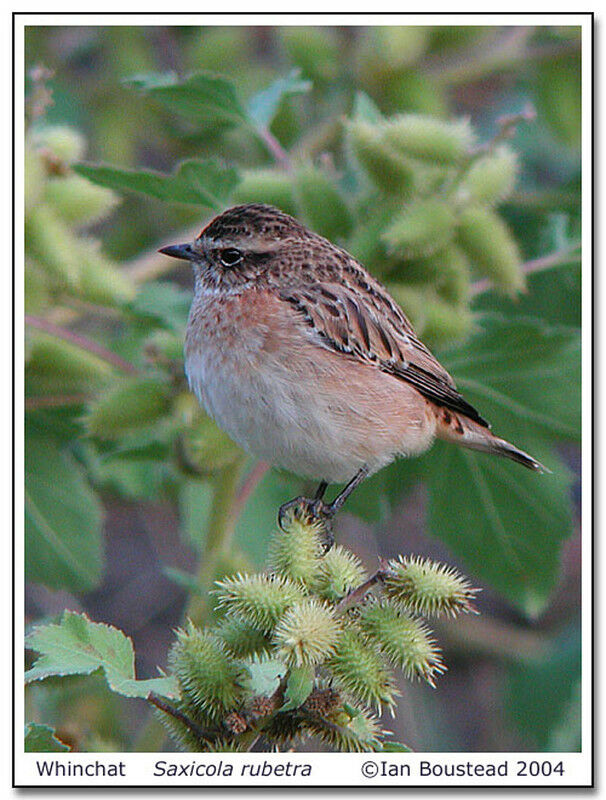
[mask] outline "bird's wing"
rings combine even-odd
[[[453,379],[416,335],[408,319],[382,286],[365,275],[361,285],[327,282],[310,284],[294,288],[282,288],[280,298],[293,306],[313,332],[319,344],[369,364],[374,364],[383,371],[410,383],[422,394],[435,403],[461,413],[485,427],[490,426],[456,389]]]

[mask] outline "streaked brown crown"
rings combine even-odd
[[[232,240],[264,238],[270,240],[279,240],[296,236],[302,236],[310,232],[298,220],[274,207],[264,204],[256,203],[236,206],[229,209],[213,219],[201,233],[199,237],[206,237],[212,240],[220,240],[227,239]]]

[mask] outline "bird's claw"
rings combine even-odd
[[[317,528],[319,536],[324,552],[328,552],[332,547],[335,541],[332,526],[332,520],[335,514],[335,509],[330,505],[317,498],[312,499],[304,497],[298,497],[280,506],[278,514],[278,523],[283,532],[290,533],[290,524],[294,521],[304,524],[314,524]]]

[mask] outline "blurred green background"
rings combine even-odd
[[[181,345],[193,280],[186,267],[156,253],[157,247],[189,239],[221,208],[239,201],[271,201],[352,252],[387,285],[466,394],[498,431],[548,464],[553,476],[528,476],[519,468],[437,447],[427,457],[389,467],[362,487],[338,522],[337,539],[353,549],[372,571],[377,557],[414,552],[455,564],[481,588],[480,616],[434,626],[450,669],[434,689],[405,683],[393,728],[397,738],[419,751],[577,750],[580,746],[580,468],[579,429],[580,225],[580,29],[573,27],[433,27],[29,27],[26,31],[26,405],[28,625],[51,619],[66,607],[121,628],[134,639],[139,675],[150,676],[165,662],[174,629],[201,589],[197,582],[221,492],[229,494],[234,536],[230,551],[216,564],[216,574],[262,566],[278,506],[306,488],[299,479],[254,465],[202,414],[183,383]],[[97,679],[72,678],[27,688],[27,718],[53,725],[75,749],[133,749],[147,713],[144,702],[115,699]],[[361,141],[404,113],[447,126],[465,116],[473,133],[474,163],[487,168],[473,183],[466,161],[439,162],[434,151],[405,159]],[[183,159],[208,159],[217,208],[207,201],[181,202],[174,172]],[[186,76],[203,71],[224,77],[205,114]],[[500,134],[499,119],[526,110],[508,142],[491,149],[482,163],[477,150]],[[437,202],[457,216],[447,231],[428,227],[425,212]],[[172,198],[142,170],[170,173]],[[412,189],[388,186],[390,178],[411,168]],[[390,250],[388,225],[403,220],[404,234]],[[488,220],[474,239],[469,217],[479,210]],[[110,164],[110,176],[79,165]],[[130,191],[134,174],[144,175],[140,193]]]

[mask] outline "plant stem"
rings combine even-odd
[[[196,577],[199,593],[190,596],[184,615],[198,625],[205,621],[208,611],[208,601],[206,597],[214,580],[218,577],[217,572],[220,559],[228,549],[233,535],[237,518],[233,513],[233,507],[236,496],[243,460],[221,470],[216,477],[215,489],[208,528],[205,549],[200,561]]]
[[[258,461],[250,471],[242,483],[233,502],[232,513],[233,517],[237,520],[247,501],[265,475],[270,470],[270,465],[266,462],[262,461]]]
[[[254,128],[257,134],[273,157],[277,164],[287,172],[292,172],[292,164],[288,154],[273,134],[266,128]]]
[[[25,410],[33,410],[66,406],[80,405],[84,403],[89,399],[89,395],[83,394],[78,394],[74,395],[49,395],[25,398]]]
[[[198,739],[203,740],[213,737],[213,732],[205,729],[200,726],[187,715],[166,701],[161,697],[154,693],[150,693],[147,697],[147,701],[162,711],[168,714],[182,723],[191,730]]]
[[[34,315],[26,314],[25,319],[26,324],[43,331],[51,335],[69,342],[77,347],[93,354],[107,363],[128,374],[137,374],[138,370],[133,364],[125,360],[115,353],[89,338],[70,330],[61,327],[43,318]]]
[[[546,270],[558,266],[567,262],[581,246],[576,244],[567,249],[555,252],[545,256],[530,260],[524,263],[521,268],[523,274],[527,275]],[[474,297],[478,295],[486,292],[493,288],[493,284],[490,279],[484,278],[472,284],[470,288],[470,297]]]

